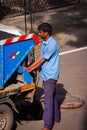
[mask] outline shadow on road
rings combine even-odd
[[[64,88],[64,85],[62,83],[58,83],[56,86],[56,93],[58,98],[59,104],[60,106],[62,104],[65,99],[67,92]]]
[[[84,114],[83,126],[83,130],[87,130],[87,110]],[[87,107],[87,106],[86,105],[86,107]]]
[[[17,126],[17,123],[15,122],[17,122],[22,125],[22,121],[40,120],[42,119],[43,111],[43,110],[42,106],[40,102],[36,100],[35,99],[33,103],[28,103],[30,102],[25,101],[21,103],[17,106],[16,106],[18,111],[20,112],[18,113],[14,112],[14,114],[15,120],[14,125],[12,129],[12,130],[16,130]]]

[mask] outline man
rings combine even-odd
[[[48,23],[43,23],[38,26],[38,31],[39,31],[38,33],[41,38],[42,40],[43,38],[43,40],[40,56],[32,65],[28,67],[24,67],[26,71],[30,72],[36,69],[37,68],[39,68],[39,75],[42,80],[43,80],[44,92],[45,96],[44,101],[44,128],[41,130],[51,130],[54,122],[58,122],[59,120],[59,110],[58,103],[56,95],[56,82],[59,76],[59,48],[58,44],[51,35],[52,35],[52,28],[50,24]]]

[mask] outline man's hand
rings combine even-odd
[[[30,72],[29,67],[23,67],[25,71]]]
[[[46,60],[44,57],[42,59],[38,58],[33,64],[28,67],[24,67],[24,68],[27,72],[31,72],[41,66]]]

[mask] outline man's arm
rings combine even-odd
[[[33,64],[28,67],[24,67],[24,68],[27,72],[31,72],[41,66],[46,60],[46,58],[42,57],[44,58],[40,59],[40,56]]]

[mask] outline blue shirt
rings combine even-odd
[[[59,48],[58,43],[53,39],[55,38],[51,37],[46,41],[43,41],[40,55],[40,59],[44,57],[45,59],[46,57],[46,62],[40,67],[39,74],[40,78],[44,81],[49,80],[47,79],[52,79],[57,80],[59,76]]]

